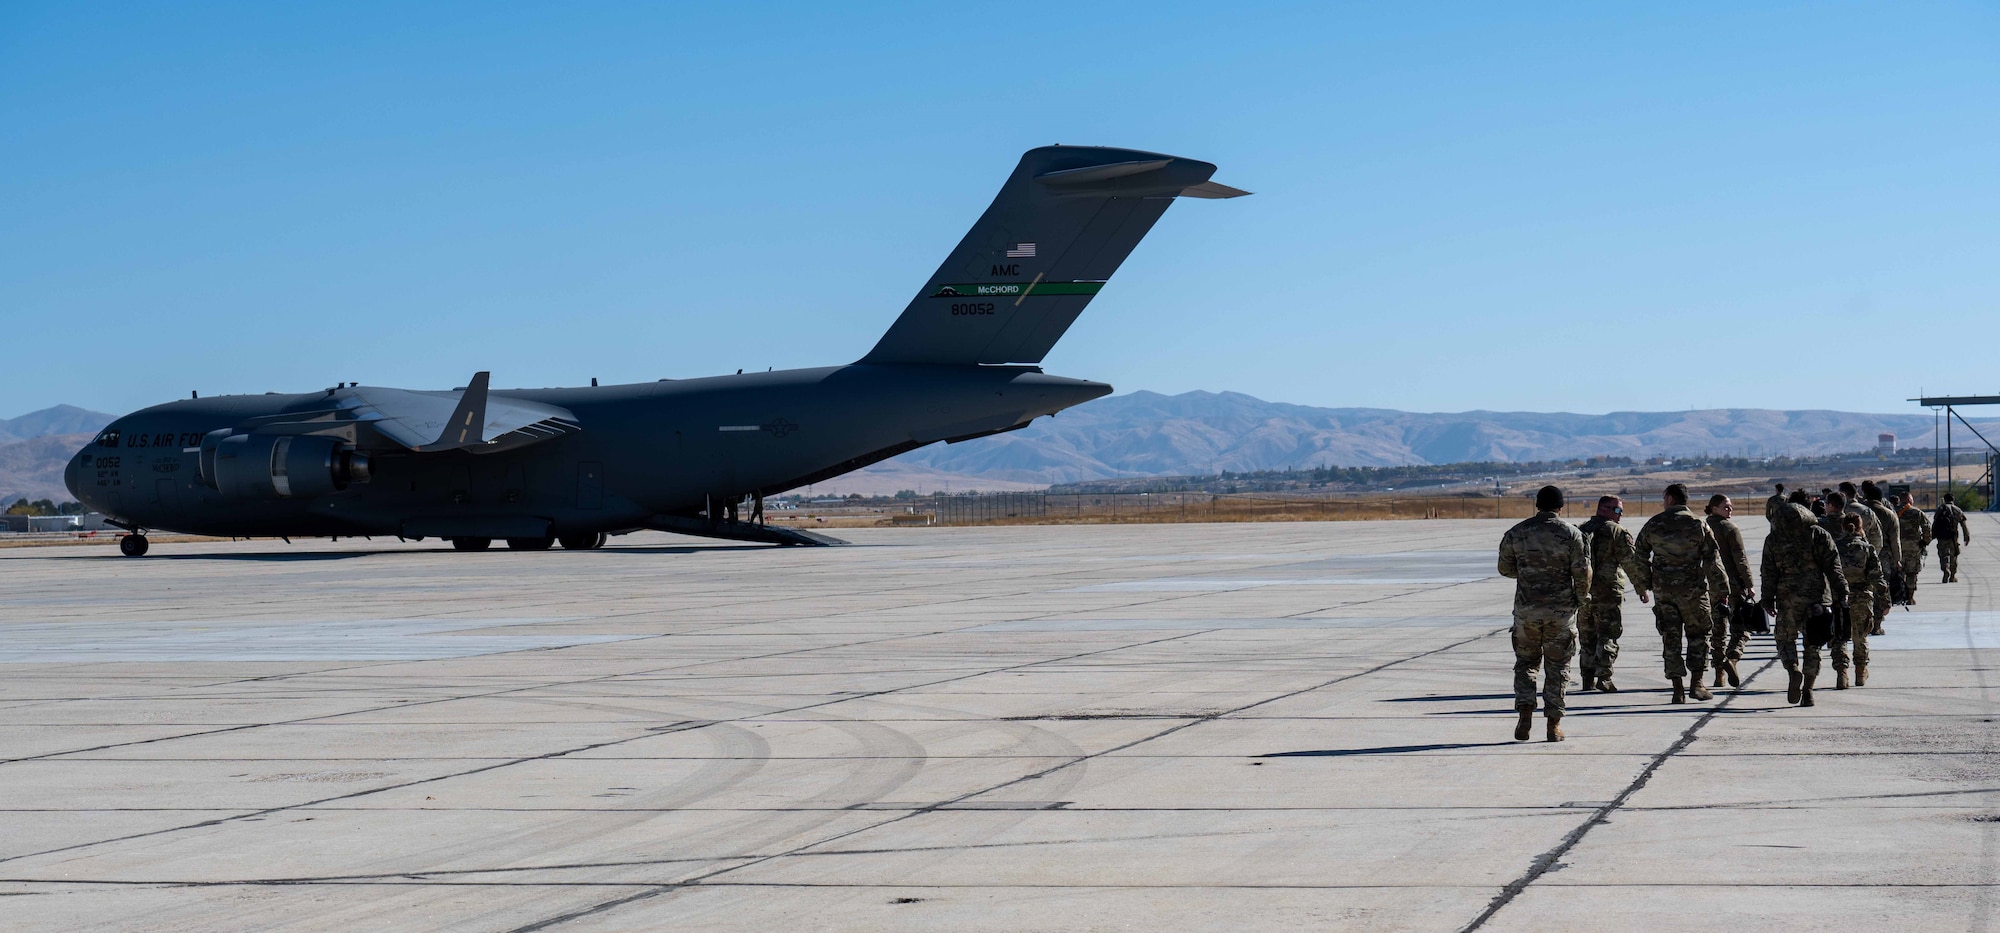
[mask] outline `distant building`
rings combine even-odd
[[[1896,436],[1892,433],[1883,433],[1878,435],[1877,455],[1884,457],[1893,457],[1897,451]]]

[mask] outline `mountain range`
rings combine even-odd
[[[11,419],[0,419],[0,444],[37,438],[47,436],[97,432],[112,420],[112,416],[68,405],[58,405]]]
[[[1879,433],[1896,434],[1903,446],[1931,446],[1932,413],[1874,414],[1816,410],[1721,409],[1593,414],[1474,411],[1454,413],[1416,413],[1370,408],[1325,408],[1266,401],[1240,393],[1195,391],[1172,396],[1140,391],[1093,401],[1014,432],[955,445],[931,446],[825,485],[829,489],[868,491],[891,479],[955,478],[953,488],[1002,489],[1117,477],[1207,474],[1321,466],[1377,466],[1485,461],[1538,461],[1604,455],[1636,458],[1700,454],[1761,456],[1830,454],[1875,448]],[[2000,437],[2000,420],[1971,420],[1987,437]],[[1978,442],[1961,428],[1962,447]]]
[[[1934,421],[1931,413],[1873,414],[1817,410],[1719,409],[1591,414],[1518,412],[1411,413],[1385,409],[1316,407],[1266,401],[1240,393],[1195,391],[1172,396],[1142,391],[1097,400],[1003,435],[928,447],[814,487],[815,492],[889,493],[898,490],[1013,490],[1104,478],[1206,474],[1320,466],[1375,466],[1483,461],[1531,461],[1607,455],[1639,458],[1696,454],[1811,455],[1872,449],[1880,433],[1896,434],[1904,446],[1930,446]],[[64,405],[0,422],[0,498],[69,498],[61,482],[62,465],[112,416]],[[2000,437],[2000,419],[1973,419],[1972,424],[1989,437]],[[1963,430],[1964,447],[1978,442]]]

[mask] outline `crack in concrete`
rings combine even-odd
[[[1460,930],[1465,933],[1478,930],[1534,882],[1557,867],[1561,858],[1575,848],[1592,829],[1607,822],[1609,815],[1618,810],[1637,792],[1645,786],[1665,762],[1689,746],[1700,730],[1747,690],[1754,680],[1778,663],[1774,656],[1743,681],[1743,685],[1709,710],[1684,730],[1676,742],[1653,757],[1634,779],[1611,801],[1598,809],[1584,822],[1569,833],[1555,847],[1535,858],[1527,872],[1504,887],[1481,913]]]

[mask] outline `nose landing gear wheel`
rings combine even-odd
[[[484,537],[456,537],[451,539],[454,549],[461,551],[483,551],[488,549],[491,545],[493,539]]]
[[[580,550],[597,549],[603,547],[608,537],[605,533],[584,533],[580,534],[561,535],[558,539],[564,549]]]
[[[505,540],[509,549],[530,551],[547,550],[554,544],[554,539],[550,537],[539,537],[535,538],[509,538]]]
[[[136,533],[122,536],[119,540],[119,547],[122,554],[127,557],[142,557],[149,551],[149,541],[145,535]]]

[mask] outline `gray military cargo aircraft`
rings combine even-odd
[[[416,391],[344,383],[315,393],[192,398],[150,407],[117,419],[68,463],[64,480],[76,498],[130,532],[120,540],[124,555],[145,555],[148,529],[218,536],[387,536],[447,539],[459,550],[485,550],[498,538],[514,549],[597,548],[611,535],[646,529],[779,544],[839,544],[833,539],[763,522],[762,498],[843,474],[938,441],[952,443],[1019,429],[1032,421],[1113,391],[1104,383],[1046,375],[1037,365],[1176,197],[1229,198],[1248,193],[1210,181],[1213,163],[1116,148],[1053,146],[1027,151],[987,210],[870,352],[852,365],[608,386],[491,390],[487,371],[452,391]]]

